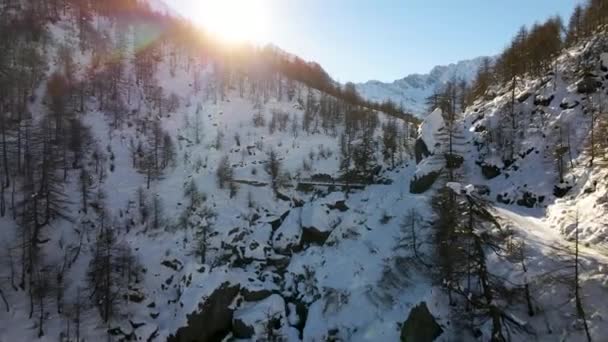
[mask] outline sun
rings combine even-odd
[[[226,41],[235,43],[246,42],[261,43],[267,36],[267,32],[269,20],[269,9],[264,0],[196,0],[196,13],[191,13],[196,21],[212,34]]]

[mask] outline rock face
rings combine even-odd
[[[401,333],[400,338],[402,342],[432,342],[442,334],[443,330],[429,311],[425,302],[422,302],[411,310],[407,320],[406,320],[401,329]]]
[[[414,194],[418,194],[423,193],[429,189],[434,183],[440,175],[440,171],[433,171],[419,177],[414,177],[410,182],[410,192]]]
[[[416,140],[415,145],[415,154],[416,164],[419,164],[422,160],[430,155],[428,148],[423,140],[419,138],[419,139]]]
[[[188,326],[178,329],[175,336],[169,336],[168,342],[188,342],[192,341],[201,342],[208,342],[221,341],[232,329],[233,311],[230,307],[233,301],[239,293],[240,289],[240,285],[231,285],[228,283],[224,283],[210,295],[204,304],[199,306],[199,311],[188,315]]]

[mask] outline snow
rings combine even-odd
[[[321,232],[327,232],[332,230],[340,221],[336,214],[329,210],[326,206],[313,203],[306,203],[302,209],[301,214],[301,223],[302,227],[309,228],[314,228]]]
[[[456,182],[448,182],[447,184],[446,182],[446,187],[450,189],[457,194],[472,195],[475,190],[475,189],[474,185],[470,184],[464,185],[460,183]]]
[[[247,303],[236,311],[235,311],[233,320],[239,320],[247,326],[254,328],[254,338],[264,336],[267,322],[269,317],[285,321],[286,317],[285,312],[285,304],[284,299],[280,296],[275,294],[261,301],[253,303]]]

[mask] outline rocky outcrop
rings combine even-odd
[[[431,342],[438,338],[444,331],[430,312],[425,302],[422,302],[412,309],[407,319],[401,329],[400,338],[402,342]]]

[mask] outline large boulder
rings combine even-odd
[[[427,146],[424,141],[420,138],[416,140],[415,145],[415,156],[416,162],[417,164],[421,162],[422,160],[430,155],[430,152]]]
[[[280,253],[291,253],[297,251],[302,234],[301,223],[301,208],[296,208],[291,210],[287,216],[282,222],[279,228],[275,231],[272,243],[275,250]]]
[[[221,341],[226,336],[230,333],[233,327],[233,317],[234,311],[231,307],[232,303],[239,293],[240,289],[240,285],[232,285],[228,283],[224,283],[210,295],[202,305],[199,305],[199,310],[187,316],[187,326],[178,329],[177,333],[168,337],[168,342],[188,342],[192,341],[203,342]]]
[[[302,234],[300,244],[301,246],[316,245],[323,245],[333,230],[341,221],[339,214],[336,213],[328,208],[327,205],[319,202],[307,203],[303,206],[301,213],[301,220]]]
[[[401,333],[400,338],[402,342],[431,342],[438,338],[443,332],[443,330],[430,312],[425,302],[422,302],[412,309],[407,319],[401,329]]]
[[[432,171],[422,175],[413,177],[410,183],[410,192],[414,194],[420,194],[425,192],[430,189],[440,175],[440,171]]]

